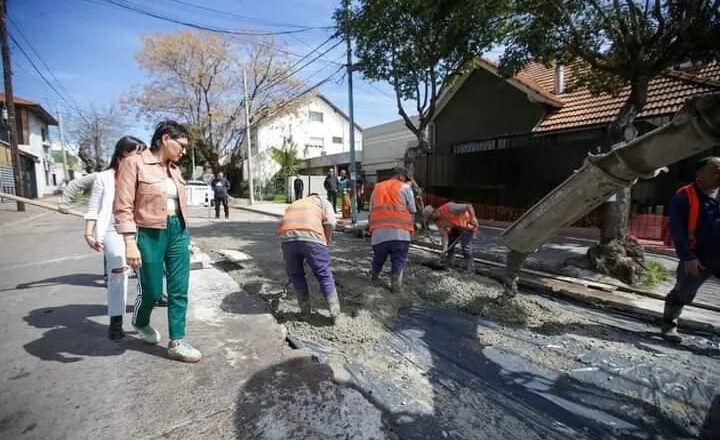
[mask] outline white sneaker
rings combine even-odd
[[[137,332],[141,334],[143,341],[149,344],[156,344],[160,342],[161,336],[159,332],[150,325],[142,327],[133,326]]]
[[[200,351],[194,348],[182,338],[181,340],[171,340],[168,345],[168,358],[190,363],[198,362],[202,356]]]

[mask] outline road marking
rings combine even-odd
[[[100,255],[97,253],[86,254],[66,257],[59,258],[41,261],[16,265],[8,266],[0,268],[0,272],[5,271],[18,269],[41,265],[56,263],[65,261],[78,260],[87,258],[93,256]]]

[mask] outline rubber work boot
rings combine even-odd
[[[401,270],[397,273],[391,275],[391,290],[392,292],[397,294],[402,293],[403,289],[403,270]]]
[[[371,270],[369,274],[370,275],[370,279],[372,283],[377,283],[379,280],[380,272],[379,272],[372,270]]]
[[[309,292],[303,292],[299,290],[292,288],[294,290],[298,303],[300,310],[300,314],[302,319],[309,322],[311,315],[311,306]]]
[[[337,324],[338,319],[341,313],[340,304],[336,289],[329,293],[326,298],[330,315],[333,321],[333,325]]]
[[[193,347],[184,339],[180,339],[178,340],[171,340],[168,345],[168,358],[189,363],[194,363],[199,361],[202,357],[201,352]]]
[[[475,273],[475,263],[473,258],[471,257],[466,257],[466,269],[467,273],[471,273],[469,274]]]
[[[678,343],[682,342],[682,338],[677,331],[677,327],[678,319],[683,309],[683,305],[668,304],[666,301],[665,305],[661,330],[661,334],[664,339],[669,342]]]
[[[120,314],[119,316],[110,316],[110,323],[108,331],[108,338],[111,340],[119,340],[124,338],[123,323],[123,318]]]

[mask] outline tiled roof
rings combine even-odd
[[[607,94],[593,95],[586,88],[560,94],[555,94],[555,70],[553,66],[547,67],[537,63],[530,63],[515,77],[529,78],[531,83],[541,88],[563,104],[561,108],[552,108],[541,122],[534,128],[535,132],[569,129],[610,123],[614,119],[631,92],[628,85],[615,97]],[[649,84],[647,104],[638,116],[640,118],[673,114],[681,108],[688,98],[696,95],[720,91],[720,65],[716,63],[689,69],[673,70],[653,79]],[[565,67],[565,81],[566,87],[571,84],[574,69],[580,68],[576,63]]]

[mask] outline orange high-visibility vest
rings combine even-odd
[[[693,184],[689,184],[682,187],[678,190],[678,193],[685,192],[687,196],[689,204],[688,229],[688,243],[691,250],[696,248],[697,241],[695,235],[695,230],[696,232],[699,217],[700,205],[699,197]]]
[[[442,229],[448,231],[454,228],[458,228],[467,229],[471,219],[470,214],[466,209],[462,214],[453,214],[450,210],[448,202],[437,209],[440,215],[440,217],[436,220],[436,224]]]
[[[376,184],[373,191],[371,212],[369,219],[369,227],[370,233],[378,229],[389,228],[406,230],[412,233],[414,230],[414,216],[409,210],[404,200],[401,196],[401,190],[406,184],[396,179],[391,179]]]
[[[286,208],[283,219],[276,230],[276,234],[281,234],[288,231],[295,230],[305,230],[315,232],[323,236],[325,231],[322,223],[323,213],[321,202],[317,200],[317,196],[309,196],[296,201]]]

